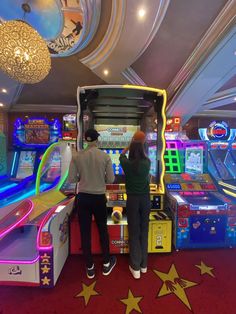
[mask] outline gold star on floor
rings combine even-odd
[[[76,298],[80,297],[84,297],[85,305],[87,305],[91,296],[99,295],[100,294],[96,291],[94,289],[96,282],[96,281],[92,283],[92,284],[88,286],[83,283],[82,282],[82,287],[83,287],[81,292],[75,296]]]
[[[138,304],[141,300],[144,297],[134,297],[134,296],[129,288],[128,297],[129,298],[119,300],[126,305],[126,314],[128,314],[133,310],[135,310],[141,313],[142,313]]]
[[[201,270],[201,275],[206,274],[211,275],[209,276],[215,277],[215,276],[212,272],[212,270],[215,268],[207,266],[204,262],[203,263],[202,260],[200,265],[194,265],[197,267]]]
[[[154,270],[154,271],[159,278],[163,281],[163,284],[159,292],[158,297],[159,297],[173,293],[191,310],[191,307],[188,300],[185,290],[186,289],[191,287],[197,285],[197,283],[189,281],[185,279],[180,278],[178,274],[174,264],[172,264],[168,274],[158,271]]]

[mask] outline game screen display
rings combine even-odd
[[[138,130],[139,130],[139,126],[129,125],[120,126],[114,125],[94,125],[95,129],[97,130],[100,135],[98,141],[99,139],[99,147],[106,148],[123,148],[129,145],[134,133]]]
[[[49,129],[35,129],[31,128],[33,129],[27,129],[25,132],[25,144],[48,144],[50,139],[50,133]]]
[[[110,156],[112,162],[113,170],[115,175],[120,175],[124,174],[119,161],[119,158],[122,151],[122,149],[103,149],[104,152]]]
[[[72,130],[76,130],[77,126],[76,125],[76,114],[68,114],[63,116],[63,130],[68,131]]]
[[[29,176],[33,175],[36,152],[34,151],[21,151],[20,154],[16,178],[21,179],[23,179]]]
[[[203,172],[203,148],[199,148],[187,147],[185,153],[185,172],[187,173],[198,174],[202,174]]]

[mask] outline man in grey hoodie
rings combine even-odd
[[[116,257],[110,255],[109,242],[109,236],[107,226],[106,190],[106,183],[113,183],[115,177],[113,171],[111,159],[109,155],[108,155],[97,147],[99,133],[94,129],[88,129],[85,133],[85,139],[88,145],[87,148],[81,151],[74,153],[71,160],[67,182],[71,183],[78,182],[78,215],[81,235],[82,249],[85,260],[87,277],[91,279],[95,277],[95,267],[91,251],[91,229],[92,217],[93,215],[98,228],[103,258],[103,275],[109,275],[116,264]]]

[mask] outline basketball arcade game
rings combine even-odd
[[[206,141],[208,148],[208,169],[211,174],[215,180],[219,188],[225,193],[232,197],[236,198],[236,144],[235,140],[236,134],[236,129],[230,128],[226,122],[222,121],[214,121],[210,123],[209,128],[199,128],[199,135],[202,140]]]
[[[59,191],[67,176],[69,164],[71,159],[71,151],[69,147],[66,143],[60,142],[51,145],[44,154],[38,170],[36,181],[36,195],[30,198],[5,207],[0,216],[0,284],[15,285],[23,285],[38,286],[46,288],[53,287],[57,280],[68,255],[69,250],[68,227],[68,219],[73,206],[74,198],[67,198],[64,194]],[[56,153],[60,152],[60,179],[56,185],[46,192],[39,189],[43,186],[40,184],[45,168],[51,157]]]
[[[158,134],[155,145],[158,147],[155,159],[157,171],[150,188],[151,192],[152,211],[150,215],[150,226],[148,252],[169,252],[171,249],[171,221],[168,221],[168,226],[164,228],[161,225],[163,220],[156,214],[164,209],[164,195],[165,189],[163,180],[164,174],[164,155],[165,143],[164,139],[165,117],[166,91],[153,88],[125,85],[107,86],[94,86],[78,88],[78,108],[77,123],[80,130],[78,143],[79,149],[83,147],[83,132],[87,129],[95,126],[98,131],[101,135],[99,139],[101,149],[105,150],[111,157],[116,178],[115,183],[107,185],[107,206],[109,210],[108,223],[108,228],[110,236],[110,247],[111,253],[128,253],[128,238],[127,219],[125,215],[126,195],[123,172],[119,164],[119,155],[124,147],[128,145],[135,131],[139,129],[141,124],[145,124],[145,118],[149,115],[156,115],[159,122]],[[71,223],[71,253],[81,253],[80,244],[74,242],[79,238],[78,223]],[[92,224],[92,253],[100,253],[100,248],[99,239],[95,224]],[[114,222],[112,218],[112,210],[118,207],[123,209],[123,217],[118,223]]]
[[[168,196],[169,206],[172,212],[174,226],[173,227],[173,241],[176,249],[198,248],[230,247],[235,245],[235,231],[231,227],[230,216],[235,214],[235,206],[228,197],[219,192],[216,185],[208,172],[207,165],[207,150],[206,143],[202,141],[187,141],[178,141],[178,149],[180,153],[180,157],[184,165],[184,173],[167,173],[165,176],[165,181],[168,192]]]
[[[14,126],[15,128],[13,138],[13,142],[14,152],[10,176],[8,179],[1,182],[0,191],[0,207],[8,206],[6,205],[20,200],[35,193],[35,184],[36,176],[40,160],[47,147],[51,145],[52,143],[57,142],[60,136],[60,127],[59,122],[56,118],[52,123],[44,119],[35,118],[24,121],[17,119]],[[44,184],[45,189],[49,187],[49,184]]]

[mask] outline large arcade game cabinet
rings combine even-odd
[[[4,133],[0,131],[0,145],[1,149],[0,150],[0,180],[5,179],[7,176],[7,160],[6,143],[6,137]],[[1,188],[0,190],[1,192]]]
[[[76,146],[77,136],[78,131],[77,130],[76,114],[67,114],[63,116],[63,120],[62,137],[63,141],[65,141],[71,145],[73,147],[75,147]]]
[[[163,179],[164,175],[164,158],[165,142],[164,138],[166,91],[152,88],[128,85],[120,86],[122,85],[111,86],[107,86],[94,86],[78,88],[78,108],[77,124],[80,130],[78,143],[80,149],[84,148],[83,135],[88,128],[95,127],[100,134],[99,141],[100,148],[110,155],[113,165],[114,173],[116,177],[114,184],[107,184],[107,205],[109,213],[108,220],[108,228],[110,236],[110,249],[112,253],[128,253],[128,233],[126,213],[126,196],[124,175],[119,162],[119,157],[122,149],[128,145],[135,131],[141,129],[146,133],[148,117],[155,116],[158,121],[158,130],[154,145],[157,147],[153,161],[156,165],[156,169],[155,173],[150,174],[151,180],[150,185],[152,209],[150,215],[148,252],[171,252],[171,220],[164,213],[164,198],[165,188]],[[71,222],[71,253],[81,253],[81,246],[79,242],[79,228],[77,220]],[[100,253],[100,247],[98,233],[94,222],[92,226],[92,249],[93,253]]]
[[[199,128],[199,135],[202,140],[206,141],[208,150],[208,168],[209,172],[215,180],[218,186],[223,192],[236,199],[236,140],[235,142],[236,134],[236,129],[231,128],[225,121],[212,121],[208,127],[209,128]]]
[[[61,136],[61,127],[59,121],[56,119],[50,122],[48,120],[39,118],[23,120],[19,119],[15,120],[13,139],[13,149],[14,147],[11,169],[8,177],[1,181],[0,186],[0,206],[1,208],[15,202],[32,195],[35,193],[35,184],[38,167],[45,150],[52,144],[58,141]],[[54,178],[52,175],[45,178],[45,182],[41,181],[45,189],[49,188],[49,182],[53,182]],[[51,171],[57,166],[55,162],[56,155],[52,158]]]
[[[214,180],[208,172],[207,161],[207,149],[206,142],[201,141],[181,140],[172,141],[167,141],[167,146],[169,150],[178,150],[176,161],[179,158],[178,162],[181,166],[178,170],[176,166],[174,172],[172,167],[165,175],[165,181],[168,194],[168,202],[173,218],[173,242],[176,249],[183,249],[229,247],[235,246],[236,235],[234,225],[231,224],[235,219],[236,208],[230,199],[224,194],[220,193]]]
[[[49,288],[55,285],[69,253],[69,216],[72,210],[74,202],[74,198],[70,198],[64,195],[60,190],[68,174],[68,170],[71,157],[71,150],[67,143],[59,142],[51,145],[46,151],[39,166],[36,179],[35,195],[29,198],[11,204],[1,209],[0,218],[0,284],[28,286],[36,286],[44,288]],[[45,191],[42,187],[41,183],[45,178],[54,176],[55,182]]]

